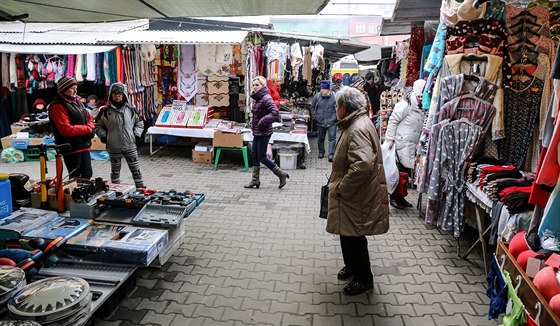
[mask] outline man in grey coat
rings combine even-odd
[[[100,109],[98,116],[96,118],[96,132],[102,142],[106,143],[111,163],[111,183],[120,183],[120,174],[122,157],[124,156],[131,172],[137,188],[143,188],[144,184],[140,168],[136,145],[136,141],[140,138],[144,127],[143,122],[139,116],[135,107],[128,102],[128,97],[126,87],[123,83],[115,83],[110,86],[108,104]]]
[[[318,158],[323,158],[325,155],[325,150],[324,143],[326,134],[328,133],[329,150],[328,157],[329,162],[332,162],[335,150],[336,138],[336,123],[337,121],[335,105],[335,96],[334,92],[330,90],[330,83],[327,79],[320,83],[320,92],[315,95],[312,101],[311,107],[312,111],[312,116],[317,125],[318,131],[318,147],[319,153]]]

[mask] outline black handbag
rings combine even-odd
[[[322,186],[321,189],[320,209],[320,212],[319,217],[325,219],[327,219],[328,211],[328,200],[329,186],[327,181],[327,184]]]

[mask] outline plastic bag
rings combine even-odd
[[[387,190],[389,194],[394,192],[398,184],[399,180],[399,171],[396,162],[396,150],[394,145],[392,149],[389,149],[389,144],[390,143],[386,142],[381,145],[383,160],[383,164],[386,178],[387,186]]]

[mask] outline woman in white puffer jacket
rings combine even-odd
[[[389,119],[385,136],[385,141],[389,143],[391,148],[395,145],[397,157],[397,165],[400,172],[405,172],[410,175],[411,169],[413,168],[416,154],[416,146],[420,138],[425,117],[424,112],[420,106],[423,90],[426,82],[421,79],[414,82],[413,86],[413,90],[408,99],[403,100],[396,104]],[[390,204],[394,207],[400,209],[413,206],[404,197],[396,194],[400,191],[396,190],[391,196]]]

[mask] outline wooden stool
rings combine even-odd
[[[214,170],[217,170],[217,168],[221,153],[222,150],[227,151],[242,151],[243,155],[244,162],[245,168],[248,173],[249,169],[248,158],[248,153],[247,146],[243,146],[238,148],[230,147],[221,147],[215,148],[216,153],[214,165]]]

